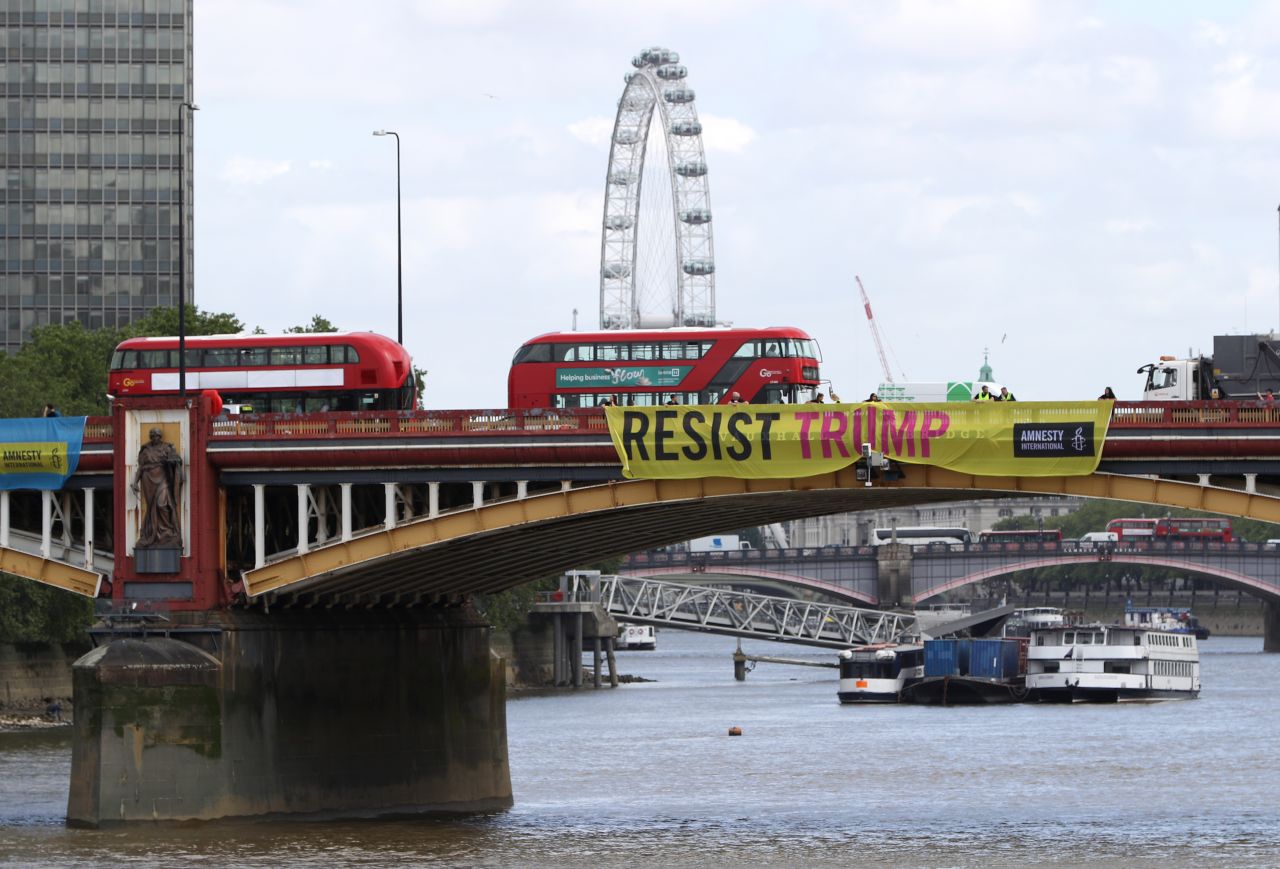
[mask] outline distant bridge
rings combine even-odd
[[[909,579],[910,601],[918,604],[944,593],[999,576],[1042,567],[1090,564],[1129,564],[1168,567],[1199,575],[1270,601],[1280,600],[1280,547],[1241,541],[1224,543],[1169,540],[1156,540],[1121,544],[1068,541],[1056,542],[999,542],[913,546],[899,545],[750,550],[703,553],[675,552],[637,553],[626,558],[623,571],[630,576],[692,578],[696,583],[706,577],[729,581],[739,577],[744,584],[756,578],[786,583],[853,603],[879,602],[888,570],[898,572],[904,581]]]

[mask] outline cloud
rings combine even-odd
[[[577,140],[587,145],[608,147],[615,121],[611,118],[595,117],[571,123],[568,127],[569,133]]]
[[[1104,221],[1104,227],[1106,232],[1112,235],[1126,235],[1143,233],[1149,231],[1154,225],[1150,219],[1142,218],[1114,218]]]
[[[733,118],[700,113],[699,119],[703,125],[702,139],[707,152],[722,152],[737,153],[745,150],[750,143],[756,139],[756,131],[746,124]]]
[[[287,174],[291,171],[291,161],[273,161],[237,156],[227,160],[219,174],[223,180],[235,185],[261,185]]]

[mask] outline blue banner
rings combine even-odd
[[[59,490],[78,465],[87,417],[54,417],[27,419],[0,419],[0,489],[9,490],[24,489]]]

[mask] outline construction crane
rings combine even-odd
[[[886,348],[874,318],[870,302],[859,276],[855,275],[855,280],[858,286],[867,319],[883,371],[886,383],[895,383],[886,352]],[[906,379],[905,373],[902,379]]]

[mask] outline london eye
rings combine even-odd
[[[600,295],[600,324],[603,329],[650,328],[715,325],[714,263],[707,168],[692,86],[676,52],[656,46],[643,51],[631,61],[636,70],[628,73],[612,131],[603,216]]]

